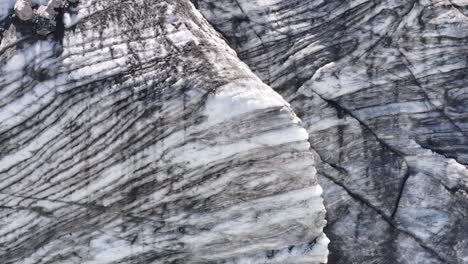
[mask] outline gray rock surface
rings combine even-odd
[[[467,70],[468,2],[461,0],[430,1],[426,0],[403,1],[335,0],[192,0],[197,7],[259,77],[283,96],[291,105],[309,132],[311,146],[317,155],[319,182],[323,185],[329,225],[325,231],[330,238],[330,263],[412,263],[468,263],[468,168],[468,77]]]
[[[30,20],[33,18],[32,0],[17,0],[15,4],[15,13],[20,19],[25,21]]]
[[[328,238],[323,234],[325,213],[307,133],[287,103],[254,75],[188,1],[141,0],[137,1],[105,0],[83,0],[75,7],[61,10],[64,14],[53,34],[39,38],[34,28],[36,21],[26,23],[12,18],[12,9],[1,13],[9,15],[0,22],[0,193],[0,264],[46,264],[242,263],[326,263]]]

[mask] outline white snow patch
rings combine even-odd
[[[26,59],[25,54],[24,54],[20,52],[19,53],[15,55],[10,59],[8,61],[4,67],[3,68],[4,71],[6,72],[10,72],[19,71],[23,69],[26,65]]]
[[[65,13],[63,19],[63,23],[64,21],[65,28],[69,28],[78,23],[82,18],[81,18],[79,13],[77,14],[75,14]]]
[[[47,41],[38,41],[33,45],[23,50],[18,50],[14,56],[10,58],[7,62],[1,69],[1,71],[9,73],[11,72],[20,71],[24,69],[28,63],[40,63],[44,57],[46,57],[53,49],[54,43]]]
[[[281,96],[272,91],[271,88],[256,80],[252,79],[243,79],[232,82],[218,89],[215,95],[209,98],[205,109],[205,115],[208,116],[208,124],[216,124],[240,115],[257,110],[273,107],[284,107],[288,105],[281,97]]]
[[[167,36],[173,43],[175,45],[179,47],[181,47],[185,45],[190,42],[192,42],[196,44],[198,44],[198,42],[194,35],[189,31],[187,30],[182,30],[167,35]]]

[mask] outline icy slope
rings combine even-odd
[[[252,73],[188,1],[159,1],[83,0],[75,7],[71,5],[58,15],[56,31],[45,38],[38,36],[34,22],[15,19],[11,8],[0,13],[10,14],[1,22],[0,70],[0,264],[24,264],[187,263],[326,263],[328,238],[323,234],[325,212],[306,132],[286,102]]]

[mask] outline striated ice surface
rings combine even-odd
[[[64,5],[63,24],[59,19],[55,30],[47,36],[38,36],[31,28],[39,26],[36,21],[1,20],[0,57],[0,264],[12,264],[223,263],[327,263],[328,239],[323,231],[326,222],[321,188],[318,184],[308,134],[288,103],[255,75],[193,6],[189,1],[158,1],[82,0],[76,6]]]
[[[162,263],[297,264],[302,263],[463,264],[468,261],[468,80],[467,70],[468,0],[417,1],[331,0],[105,0],[0,0],[0,264],[118,264]]]
[[[446,1],[290,0],[192,0],[197,7],[237,52],[240,58],[266,83],[283,96],[301,119],[309,134],[309,141],[316,156],[319,181],[323,188],[328,223],[326,232],[330,239],[330,263],[466,263],[468,256],[468,200],[468,169],[468,82],[467,67],[468,1]]]

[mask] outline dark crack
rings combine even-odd
[[[410,173],[410,169],[408,167],[407,169],[403,179],[398,191],[398,194],[393,211],[391,215],[391,218],[394,219],[399,207],[400,202],[404,192],[406,184],[411,175]]]
[[[401,157],[407,167],[407,171],[400,185],[399,192],[392,214],[388,216],[381,210],[373,205],[370,201],[353,192],[344,184],[338,181],[331,176],[322,171],[320,173],[325,177],[343,189],[354,199],[358,201],[374,211],[380,216],[394,229],[411,237],[423,248],[433,255],[443,263],[450,263],[450,261],[441,256],[436,250],[426,244],[419,238],[415,235],[398,227],[398,224],[393,220],[398,210],[399,204],[403,195],[406,183],[410,176],[410,167],[406,160],[403,153],[395,149],[377,136],[377,135],[370,127],[351,112],[334,101],[323,97],[319,94],[312,90],[319,97],[337,110],[349,115],[361,124],[381,145],[384,149],[388,149],[390,151]]]
[[[378,141],[382,148],[390,151],[400,157],[404,162],[407,168],[407,172],[400,185],[399,190],[399,194],[397,197],[396,203],[393,209],[392,217],[395,215],[398,209],[402,194],[403,194],[404,187],[409,177],[409,165],[406,160],[404,153],[401,152],[394,148],[378,137],[378,136],[370,127],[351,112],[347,109],[343,107],[333,100],[327,99],[322,96],[316,92],[312,90],[314,93],[327,103],[338,111],[340,111],[346,114],[354,119],[359,122],[360,125],[375,138],[376,141]]]
[[[424,241],[412,233],[406,230],[400,228],[393,218],[386,215],[383,211],[378,208],[374,206],[366,199],[357,194],[354,193],[348,188],[343,184],[336,180],[331,176],[320,170],[320,174],[338,186],[345,190],[348,195],[352,198],[370,209],[375,212],[391,227],[398,232],[402,233],[410,237],[420,245],[424,249],[432,255],[438,260],[444,263],[452,263],[447,259],[442,256],[434,249],[428,245],[425,244]]]
[[[458,126],[455,121],[448,116],[444,111],[433,104],[431,99],[430,99],[426,90],[415,75],[411,69],[411,68],[415,68],[413,64],[411,62],[407,57],[404,52],[402,52],[400,48],[396,48],[399,53],[404,59],[404,63],[403,63],[410,74],[415,85],[420,88],[423,95],[428,104],[435,110],[439,113],[448,121],[449,121],[452,126],[461,133],[464,137],[468,139],[468,134],[465,133],[463,129]]]

